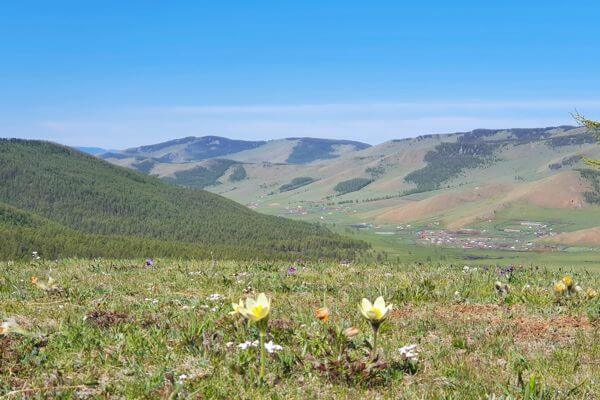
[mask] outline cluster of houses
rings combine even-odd
[[[465,249],[492,249],[518,251],[541,250],[547,250],[547,246],[537,244],[532,240],[534,236],[537,238],[555,235],[551,228],[542,223],[525,221],[520,223],[520,229],[512,228],[504,228],[503,232],[510,234],[502,237],[494,237],[483,235],[486,231],[482,231],[470,229],[464,229],[456,231],[440,230],[422,230],[417,233],[416,238],[418,243],[428,245],[432,245],[450,247],[459,247]]]

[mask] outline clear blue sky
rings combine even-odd
[[[339,137],[377,143],[393,138],[487,127],[526,127],[572,123],[569,113],[575,109],[600,119],[600,1],[432,1],[426,2],[378,1],[156,1],[5,1],[0,14],[0,137],[43,138],[71,145],[97,145],[115,149],[185,136],[214,134],[238,138],[263,139],[291,136]]]

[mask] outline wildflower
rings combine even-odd
[[[359,309],[362,314],[370,323],[373,330],[373,349],[372,347],[373,356],[376,356],[377,352],[377,347],[378,331],[381,324],[386,318],[389,311],[393,308],[392,304],[386,305],[384,300],[381,296],[376,299],[373,305],[367,298],[363,298],[359,306]]]
[[[213,293],[215,294],[211,294],[208,298],[208,300],[212,301],[216,301],[221,299],[222,297],[223,296],[217,293]]]
[[[7,335],[13,333],[21,334],[25,334],[27,332],[12,318],[11,318],[4,320],[0,325],[0,335]]]
[[[241,299],[238,304],[233,303],[232,306],[234,314],[239,313],[247,319],[256,323],[257,323],[259,330],[259,336],[261,348],[260,358],[259,381],[264,382],[266,357],[265,350],[265,341],[267,332],[268,320],[271,306],[270,301],[264,293],[260,293],[256,299],[250,298],[246,298],[245,306]]]
[[[327,323],[329,319],[329,314],[330,316],[329,309],[326,307],[321,307],[323,308],[318,308],[315,312],[315,316],[320,320],[325,323]]]
[[[567,285],[563,282],[565,281],[560,281],[554,284],[554,291],[557,296],[562,296],[567,290]]]
[[[574,292],[578,294],[579,294],[583,292],[583,288],[579,285],[575,285],[574,288]]]
[[[297,272],[297,268],[294,266],[290,266],[287,271],[288,274],[291,275],[295,275]]]
[[[243,302],[240,298],[239,303],[232,303],[233,312],[232,310],[229,314],[232,315],[241,314],[241,311],[240,311],[244,306]]]
[[[243,350],[247,350],[250,347],[257,347],[259,343],[258,341],[245,341],[247,342],[240,343],[237,347]]]
[[[279,351],[283,349],[282,346],[278,345],[273,343],[273,341],[268,341],[264,346],[268,353],[271,354],[277,351]]]
[[[344,336],[345,336],[349,339],[350,339],[358,335],[360,331],[358,328],[354,327],[348,327],[350,328],[346,328],[343,332]]]
[[[151,258],[150,258],[145,261],[145,265],[148,267],[150,267],[154,265],[154,260]]]
[[[417,362],[418,360],[418,355],[417,346],[418,345],[414,344],[413,345],[409,345],[399,348],[398,350],[402,359],[405,361]]]
[[[373,305],[367,298],[363,298],[360,305],[359,304],[359,309],[364,317],[369,320],[373,322],[382,322],[385,318],[388,312],[393,308],[393,304],[389,304],[386,306],[384,299],[380,295],[376,300]]]
[[[31,284],[42,290],[49,292],[53,291],[57,291],[60,290],[60,286],[56,284],[54,279],[53,278],[49,276],[47,282],[45,283],[40,281],[38,277],[34,276],[33,275],[30,279]]]
[[[595,290],[591,288],[588,288],[586,292],[586,295],[588,299],[595,299],[597,296],[598,298],[598,292]]]
[[[563,277],[562,281],[566,287],[569,291],[571,290],[574,284],[573,278],[571,276],[567,275],[568,276]]]
[[[177,382],[177,384],[182,385],[184,384],[184,381],[189,377],[185,374],[180,374],[182,375],[179,375]]]
[[[238,305],[232,304],[233,310],[238,312],[246,318],[254,322],[257,322],[268,318],[270,310],[270,301],[264,293],[260,293],[256,299],[248,298],[247,297],[245,305],[243,303],[241,299]]]
[[[37,251],[33,251],[32,254],[32,258],[35,260],[40,260],[41,257],[39,256]]]

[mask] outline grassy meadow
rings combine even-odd
[[[556,298],[553,285],[568,273],[585,292],[590,289],[600,290],[600,275],[579,267],[572,270],[540,267],[488,268],[429,263],[425,265],[385,263],[341,266],[336,263],[297,264],[260,262],[202,262],[158,259],[149,267],[145,261],[68,259],[56,262],[35,261],[0,264],[0,318],[18,332],[0,335],[0,399],[29,398],[206,398],[285,399],[289,398],[524,399],[596,399],[600,397],[600,299],[578,294]],[[264,381],[259,383],[258,329],[239,315],[231,315],[231,303],[264,292],[271,300],[267,340],[270,344]],[[363,297],[373,300],[380,295],[394,307],[380,327],[377,353],[372,350],[372,328],[357,308]],[[315,310],[326,306],[330,313],[327,321],[315,317]],[[411,357],[402,356],[398,348],[416,344]],[[508,286],[508,291],[494,287],[497,281]]]

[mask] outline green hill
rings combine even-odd
[[[250,258],[273,257],[281,258],[302,257],[344,257],[366,248],[365,244],[336,235],[317,225],[297,222],[282,218],[258,214],[239,204],[208,192],[172,186],[158,179],[116,166],[66,147],[45,142],[0,139],[0,197],[4,218],[0,219],[5,237],[13,233],[28,237],[27,243],[39,246],[41,240],[51,243],[53,255],[89,255],[88,250],[98,256],[140,256],[140,248],[146,249],[144,254],[188,256],[214,252],[223,257]],[[3,240],[0,246],[0,256],[6,257],[25,254],[38,249],[25,246],[15,249],[16,242]]]

